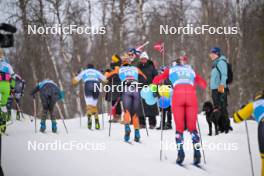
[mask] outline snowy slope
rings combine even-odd
[[[201,170],[195,167],[191,166],[193,152],[191,148],[185,150],[186,156],[185,162],[187,169],[180,167],[175,164],[177,153],[174,148],[174,130],[164,131],[164,140],[167,145],[167,150],[164,151],[163,161],[159,161],[160,141],[160,131],[156,130],[149,130],[149,137],[147,137],[145,130],[141,130],[142,144],[134,143],[132,145],[122,142],[123,136],[123,127],[119,124],[112,124],[112,135],[108,138],[108,124],[105,114],[105,126],[104,130],[95,131],[97,130],[89,131],[86,127],[86,118],[82,118],[82,127],[79,126],[79,118],[65,121],[70,132],[67,135],[61,122],[62,121],[58,121],[59,129],[59,134],[51,134],[50,123],[48,123],[47,134],[34,133],[34,124],[28,120],[16,121],[13,125],[9,126],[7,132],[9,136],[3,136],[2,166],[6,176],[16,176],[20,175],[27,176],[74,176],[85,176],[89,175],[116,176],[156,175],[173,176],[177,175],[182,176],[197,176],[206,175],[223,176],[221,175],[230,176],[236,175],[243,176],[247,176],[251,175],[245,128],[244,124],[237,125],[233,123],[234,131],[228,135],[222,134],[211,137],[207,136],[208,130],[207,124],[204,117],[200,115],[199,120],[202,131],[203,142],[208,146],[218,144],[220,146],[220,150],[213,149],[209,147],[205,149],[207,164],[203,165],[207,171]],[[96,150],[92,151],[75,149],[71,151],[56,150],[54,151],[28,151],[28,142],[35,142],[39,144],[57,142],[64,144],[72,141],[84,144],[91,144]],[[257,124],[252,121],[248,122],[250,133],[255,175],[260,175],[260,163],[257,140]],[[185,136],[186,146],[190,141],[190,135],[186,132]],[[234,151],[225,151],[221,150],[221,146],[231,149]]]

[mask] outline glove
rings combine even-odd
[[[225,89],[224,85],[219,85],[218,90],[219,93],[224,93]]]

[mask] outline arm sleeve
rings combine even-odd
[[[98,70],[98,76],[101,81],[105,82],[106,81],[106,77],[100,72]]]
[[[119,70],[119,67],[115,67],[115,69],[109,72],[106,72],[105,75],[106,78],[109,78],[116,74],[118,74]]]
[[[207,85],[207,84],[206,80],[201,77],[197,72],[196,74],[195,81],[195,85],[199,85],[199,87],[201,87],[204,91],[206,89]]]
[[[169,69],[165,69],[163,73],[154,77],[153,82],[153,84],[159,84],[163,81],[167,79],[169,76]]]
[[[225,85],[226,84],[227,76],[227,63],[224,61],[222,60],[221,59],[217,65],[217,67],[218,67],[221,74],[221,78],[220,83],[221,85]]]
[[[245,107],[238,111],[234,113],[234,117],[233,115],[234,121],[235,123],[239,123],[245,120],[250,118],[253,112],[254,106],[253,107],[253,102],[249,102],[251,103],[248,103]]]

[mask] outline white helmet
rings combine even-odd
[[[148,54],[146,52],[142,52],[140,56],[140,59],[144,58],[149,59]]]

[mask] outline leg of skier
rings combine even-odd
[[[185,155],[183,147],[184,139],[183,134],[185,127],[184,119],[185,115],[184,102],[184,97],[181,90],[178,89],[180,88],[175,87],[174,90],[172,100],[173,98],[172,105],[172,111],[173,113],[176,130],[176,145],[177,143],[178,156],[176,162],[178,164],[182,164],[183,160],[184,162]]]
[[[139,120],[138,113],[137,113],[140,109],[140,95],[138,91],[137,93],[136,89],[133,93],[133,113],[132,111],[133,115],[132,117],[134,129],[135,130],[134,141],[139,142],[140,140],[139,122]]]
[[[131,115],[130,113],[132,109],[131,110],[132,104],[132,97],[130,92],[123,92],[122,97],[123,106],[124,110],[124,120],[125,130],[125,134],[124,138],[125,142],[128,142],[130,140],[130,136],[131,130],[129,124],[130,126],[131,119]]]
[[[57,125],[56,118],[54,113],[54,109],[56,102],[56,98],[55,96],[51,96],[50,98],[49,105],[49,111],[52,124],[52,131],[53,133],[57,133]]]
[[[187,86],[186,88],[188,93],[186,93],[186,97],[189,97],[187,98],[186,99],[186,123],[188,131],[191,133],[193,146],[194,148],[194,164],[199,164],[201,159],[200,146],[200,138],[197,131],[196,127],[198,110],[198,104],[197,100],[196,93],[195,89],[191,86]]]
[[[42,91],[40,94],[40,95],[42,107],[41,121],[40,124],[40,132],[44,133],[46,129],[46,121],[49,109],[48,98]]]

